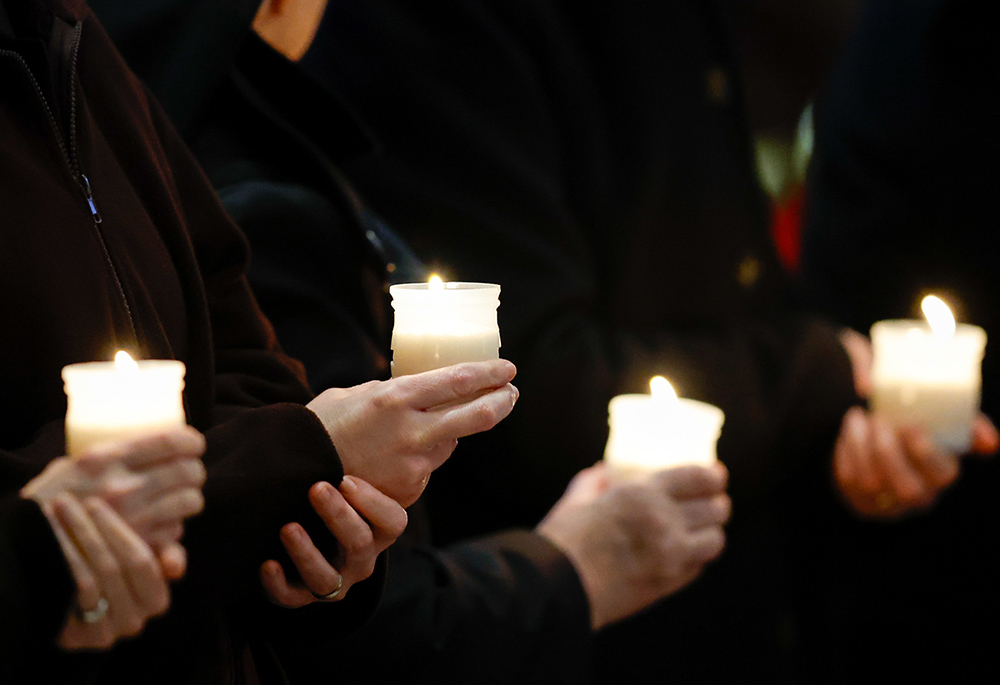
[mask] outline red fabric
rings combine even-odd
[[[772,234],[781,263],[789,273],[797,274],[799,269],[801,249],[802,215],[804,203],[804,187],[800,185],[783,198],[772,203],[772,211],[771,224]]]

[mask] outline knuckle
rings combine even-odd
[[[497,411],[493,404],[485,401],[481,401],[476,404],[474,408],[475,416],[475,427],[480,431],[485,431],[494,426],[499,421],[499,416]]]
[[[391,383],[385,383],[372,393],[369,400],[372,408],[378,412],[386,411],[394,408],[399,404],[401,393],[399,386],[401,384]]]
[[[449,381],[452,391],[458,396],[465,396],[470,394],[476,390],[478,386],[475,381],[475,375],[469,367],[462,365],[451,368],[449,376]]]
[[[366,553],[374,544],[374,536],[372,532],[369,528],[365,527],[364,531],[359,531],[349,539],[343,542],[345,550],[349,555],[361,555]]]

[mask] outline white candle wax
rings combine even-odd
[[[390,287],[395,315],[391,346],[393,351],[392,372],[393,377],[423,372],[462,362],[485,361],[499,358],[500,338],[496,311],[499,304],[500,285],[476,283],[397,284]]]
[[[941,448],[958,453],[968,451],[971,439],[971,426],[979,408],[981,385],[981,363],[986,342],[986,333],[982,328],[966,324],[957,325],[952,335],[935,334],[927,323],[917,320],[891,320],[876,323],[871,330],[873,353],[871,410],[894,426],[921,426]]]
[[[610,430],[604,460],[616,471],[628,473],[641,473],[684,465],[710,466],[717,461],[716,446],[724,420],[724,413],[718,407],[694,400],[641,394],[615,396],[609,404],[609,422]]]
[[[93,362],[68,365],[61,370],[67,397],[66,432],[66,450],[69,455],[81,454],[95,444],[110,439],[135,436],[184,425],[186,423],[182,397],[185,368],[183,362],[171,360],[138,361],[133,368],[123,368],[114,362]]]

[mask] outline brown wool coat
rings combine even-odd
[[[23,4],[6,3],[18,37],[0,30],[0,313],[4,333],[0,337],[0,514],[0,551],[4,551],[0,592],[0,672],[54,667],[79,681],[83,671],[98,675],[99,682],[235,682],[268,676],[270,664],[247,668],[247,644],[265,641],[253,626],[272,609],[262,600],[256,569],[277,550],[279,526],[308,516],[307,488],[317,480],[340,481],[340,462],[320,421],[302,405],[311,398],[298,365],[281,352],[243,277],[249,253],[244,239],[222,210],[202,173],[157,106],[125,66],[101,27],[82,2]],[[51,567],[62,557],[38,510],[17,500],[17,490],[62,451],[65,402],[59,371],[68,363],[106,359],[119,347],[140,358],[177,358],[187,365],[185,404],[189,422],[208,436],[206,511],[187,525],[189,576],[175,588],[171,613],[148,626],[142,637],[98,658],[58,655],[50,648],[71,596],[68,572]],[[276,614],[268,625],[285,630],[319,619],[324,629],[339,630],[355,610],[349,605],[335,609],[342,620],[329,620],[328,611]],[[360,589],[350,603],[363,613],[372,600]],[[99,224],[83,189],[83,175],[89,182]]]

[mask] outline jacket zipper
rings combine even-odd
[[[0,50],[0,55],[5,55],[15,60],[21,67],[31,84],[45,112],[63,159],[81,191],[89,209],[97,236],[106,262],[110,270],[127,316],[134,340],[138,341],[136,329],[129,303],[120,278],[109,251],[102,230],[102,219],[93,196],[92,187],[89,179],[80,167],[76,149],[76,112],[77,106],[76,87],[77,65],[82,26],[82,22],[75,25],[69,78],[70,98],[69,127],[68,139],[64,140],[63,134],[41,87],[26,61],[19,53],[7,49]]]

